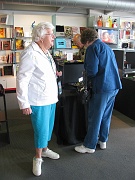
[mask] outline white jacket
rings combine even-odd
[[[20,60],[19,69],[17,74],[17,78],[16,87],[17,97],[20,109],[22,109],[30,107],[30,105],[37,106],[47,105],[55,103],[58,101],[58,92],[57,83],[56,70],[56,66],[54,60],[53,60],[51,55],[50,54],[51,59],[51,63],[47,57],[35,42],[33,42],[21,53]]]

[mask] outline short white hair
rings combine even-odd
[[[32,31],[32,41],[33,41],[37,42],[41,40],[42,37],[46,34],[47,34],[47,29],[49,29],[54,30],[55,28],[52,23],[48,22],[42,22],[37,25],[35,26],[34,27]]]

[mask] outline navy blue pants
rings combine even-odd
[[[88,128],[87,133],[84,140],[84,146],[91,149],[96,149],[96,147],[98,140],[103,142],[107,142],[109,133],[110,126],[112,114],[113,109],[116,95],[117,95],[118,91],[119,90],[115,90],[110,92],[105,93],[101,93],[93,94],[88,106]]]

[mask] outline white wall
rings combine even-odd
[[[23,27],[25,33],[26,32],[31,32],[32,28],[32,24],[35,20],[35,25],[36,25],[41,22],[47,21],[48,22],[52,22],[52,17],[48,15],[26,15],[22,14],[24,15],[19,14],[15,14],[14,17],[14,27]]]
[[[85,16],[75,16],[71,15],[73,16],[56,16],[56,24],[58,25],[73,26],[82,27],[86,27],[87,25],[87,17]]]

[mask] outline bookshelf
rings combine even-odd
[[[14,52],[14,44],[13,29],[13,25],[4,24],[0,24],[0,68],[1,68],[8,64],[8,65],[12,66],[14,59],[13,61],[14,54],[13,56]],[[4,73],[5,75],[5,72]]]
[[[24,33],[24,30],[22,26],[14,26],[14,14],[9,14],[11,15],[0,15],[0,83],[6,88],[16,87],[16,82],[15,84],[16,79],[16,75],[18,67],[18,64],[20,60],[20,54],[23,49],[30,43],[32,39],[31,40],[30,34]]]
[[[4,15],[0,15],[0,84],[2,84],[5,89],[8,88],[10,88],[15,86],[15,80],[13,72],[14,54],[15,53],[14,44],[14,26],[13,22],[14,22],[12,14],[2,14]]]

